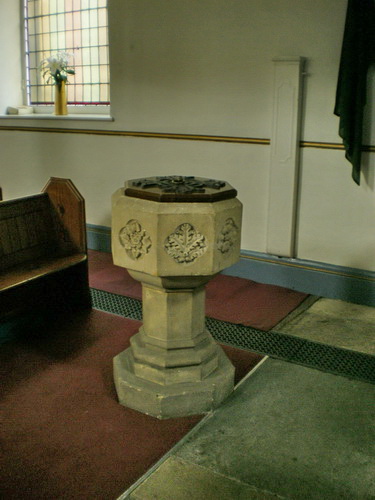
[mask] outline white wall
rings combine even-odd
[[[112,99],[117,109],[127,111],[118,117],[118,127],[127,129],[177,132],[260,137],[270,137],[272,101],[273,58],[279,56],[304,56],[309,59],[304,130],[310,140],[337,140],[337,121],[332,112],[347,0],[282,0],[193,0],[163,1],[141,0],[119,1],[114,0],[111,20],[117,34],[112,39],[113,52],[121,55],[122,64],[114,64],[111,71],[114,78],[123,82],[112,91]]]
[[[22,105],[22,92],[21,61],[21,35],[20,12],[20,2],[16,0],[9,2],[9,0],[0,0],[0,101],[0,112],[5,112],[8,105]]]
[[[33,126],[100,129],[106,131],[139,131],[263,138],[270,138],[272,123],[273,58],[279,56],[304,56],[308,59],[302,125],[302,141],[341,143],[338,133],[338,118],[332,115],[347,0],[175,0],[110,0],[111,110],[114,122],[29,121],[0,119],[0,126]],[[238,189],[239,197],[244,204],[243,249],[264,252],[266,248],[266,236],[270,146],[263,145],[97,135],[71,134],[0,130],[0,182],[7,198],[38,192],[50,176],[70,177],[86,199],[88,223],[110,226],[110,196],[126,179],[153,175],[183,174],[225,179]],[[366,269],[375,271],[375,208],[374,153],[364,154],[365,172],[360,188],[351,179],[351,169],[342,151],[302,148],[297,237],[297,258]],[[375,144],[375,127],[371,127],[366,138],[368,144]],[[1,92],[0,105],[5,109],[4,96]]]

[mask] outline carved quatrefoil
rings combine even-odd
[[[229,252],[237,241],[239,236],[239,230],[237,226],[232,218],[228,218],[225,222],[219,235],[217,241],[217,246],[219,250],[224,254]]]
[[[127,254],[131,259],[135,260],[139,259],[149,252],[152,244],[150,237],[146,231],[142,227],[140,223],[136,220],[133,219],[128,221],[126,225],[120,230],[119,235],[119,239],[122,246],[124,247]]]

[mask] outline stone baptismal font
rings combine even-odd
[[[238,261],[240,252],[242,205],[236,197],[237,191],[226,182],[193,177],[171,176],[130,180],[112,196],[112,251],[114,264],[126,268],[132,277],[142,283],[143,325],[131,339],[131,346],[114,358],[114,379],[120,404],[159,418],[166,418],[206,413],[216,407],[232,392],[234,383],[234,368],[219,345],[214,341],[205,326],[205,285],[216,274]]]

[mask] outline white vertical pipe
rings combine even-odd
[[[300,121],[302,102],[302,75],[305,59],[301,57],[290,57],[273,59],[274,65],[273,121],[272,127],[268,214],[267,233],[267,252],[274,255],[289,257],[295,257],[295,233],[298,189],[300,129]]]

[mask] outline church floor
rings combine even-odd
[[[313,341],[375,356],[375,308],[332,299],[320,298],[306,310],[299,314],[298,309],[278,324],[275,328],[277,331]]]
[[[220,408],[208,416],[189,433],[152,469],[120,498],[135,500],[210,500],[253,499],[264,500],[280,498],[302,500],[369,500],[375,498],[375,388],[372,384],[267,357],[236,389]],[[320,299],[309,307],[294,311],[274,329],[278,331],[357,352],[375,355],[375,309],[327,299]]]
[[[1,355],[1,448],[0,497],[9,500],[76,499],[191,500],[272,499],[375,500],[375,353],[374,344],[375,308],[303,295],[292,291],[220,275],[207,287],[207,326],[236,366],[238,387],[222,406],[209,415],[159,420],[119,405],[113,383],[112,357],[128,347],[131,336],[139,329],[141,318],[140,286],[127,277],[127,272],[113,266],[110,255],[91,251],[89,262],[93,309],[66,321],[36,324],[31,335],[29,321],[23,336],[11,338],[13,330],[4,325]]]

